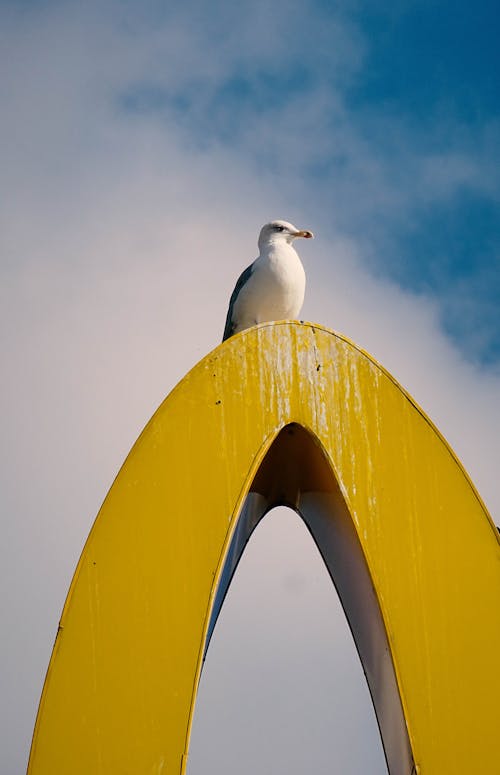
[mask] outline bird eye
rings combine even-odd
[[[274,227],[276,231],[281,232],[283,232],[285,229],[285,227],[281,225],[277,225]]]

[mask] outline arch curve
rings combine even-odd
[[[414,771],[414,762],[386,631],[377,597],[357,533],[328,456],[317,437],[298,423],[290,423],[281,429],[269,447],[256,473],[237,519],[222,569],[205,642],[205,655],[229,586],[250,537],[264,516],[276,506],[289,506],[301,516],[313,538],[335,587],[351,630],[369,687],[378,723],[389,773],[393,775],[410,775]]]
[[[76,569],[61,618],[40,704],[28,768],[30,775],[184,772],[195,698],[206,645],[236,550],[239,529],[245,539],[245,519],[255,519],[272,502],[281,501],[298,509],[318,544],[345,606],[374,699],[391,773],[401,775],[398,766],[411,766],[411,747],[416,772],[431,775],[497,772],[498,758],[498,718],[500,631],[500,542],[498,533],[463,469],[432,423],[386,371],[348,340],[317,325],[282,322],[257,326],[227,340],[195,366],[164,401],[135,444],[99,512]]]

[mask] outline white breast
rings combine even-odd
[[[239,331],[261,322],[285,319],[296,319],[302,307],[305,293],[305,272],[299,257],[292,245],[282,244],[278,248],[274,248],[254,262],[252,274],[246,284],[241,290],[235,303],[233,311],[233,319],[236,323],[235,332]]]

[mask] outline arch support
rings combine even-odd
[[[422,411],[379,365],[343,337],[311,324],[276,323],[260,325],[228,340],[199,363],[168,396],[139,437],[102,506],[78,564],[65,605],[40,704],[28,770],[33,775],[183,772],[185,767],[191,721],[203,657],[234,568],[256,523],[275,504],[290,505],[301,514],[318,546],[339,593],[369,683],[391,775],[495,772],[498,765],[498,718],[500,631],[500,547],[497,531],[457,459]]]

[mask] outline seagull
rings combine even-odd
[[[238,280],[231,296],[224,330],[223,341],[235,334],[258,323],[269,321],[287,319],[297,319],[303,304],[305,289],[305,272],[300,259],[292,244],[295,239],[300,237],[310,239],[314,236],[311,231],[298,229],[289,222],[282,220],[275,220],[262,227],[258,241],[260,253],[257,259],[243,271]]]

